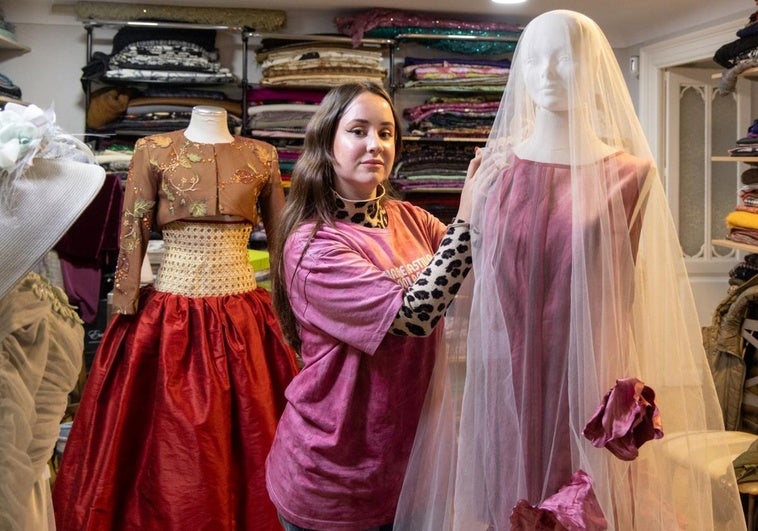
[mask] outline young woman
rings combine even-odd
[[[390,197],[387,179],[401,145],[400,124],[388,94],[374,83],[353,83],[334,88],[326,97],[307,128],[304,151],[294,170],[291,189],[277,239],[283,247],[281,264],[273,279],[274,302],[286,338],[299,352],[304,366],[286,390],[287,403],[267,463],[267,487],[287,530],[390,529],[425,393],[434,364],[443,315],[469,269],[470,177],[478,165],[478,157],[473,158],[456,220],[447,227],[425,210]]]

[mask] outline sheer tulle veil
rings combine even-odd
[[[515,50],[510,75],[477,178],[472,229],[474,268],[445,319],[445,336],[421,420],[399,504],[395,527],[399,531],[466,531],[510,529],[511,510],[521,499],[536,507],[582,470],[588,475],[609,530],[734,530],[746,528],[728,453],[719,406],[702,345],[700,327],[677,236],[662,184],[612,49],[598,26],[584,15],[563,9],[542,14],[527,25]],[[664,437],[642,443],[635,460],[621,460],[604,447],[594,447],[582,431],[617,379],[636,377],[655,391]]]

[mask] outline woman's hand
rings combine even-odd
[[[474,158],[470,162],[467,170],[467,174],[461,194],[458,212],[456,218],[462,221],[469,222],[471,215],[473,196],[474,179],[482,161],[482,149],[476,146]]]

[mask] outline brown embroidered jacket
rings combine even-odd
[[[158,229],[175,220],[229,215],[245,218],[254,224],[258,222],[258,200],[260,196],[261,214],[268,234],[274,233],[272,225],[284,204],[284,199],[276,149],[265,142],[238,136],[230,143],[202,144],[187,140],[180,130],[141,138],[136,142],[125,189],[120,239],[120,248],[113,293],[114,311],[131,315],[137,312],[141,266],[147,247],[151,227]]]

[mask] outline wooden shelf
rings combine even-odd
[[[402,137],[403,142],[410,141],[415,141],[422,142],[426,141],[431,142],[457,142],[480,143],[487,143],[487,137],[466,137],[444,136],[424,136],[405,134]]]
[[[758,246],[737,242],[725,239],[713,239],[712,242],[713,245],[731,248],[746,251],[750,253],[758,253]]]
[[[758,163],[758,156],[714,156],[710,159],[715,162],[735,162],[754,163]]]
[[[739,76],[751,80],[758,80],[758,67],[751,67],[739,73]],[[715,73],[711,75],[711,79],[719,79],[722,77],[722,73]]]
[[[0,50],[13,50],[18,51],[27,52],[31,51],[31,49],[4,35],[0,34]]]

